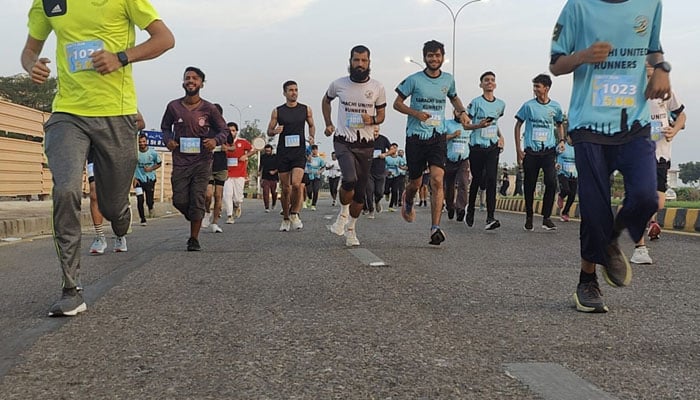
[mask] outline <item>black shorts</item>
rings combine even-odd
[[[309,175],[308,173],[304,173],[302,179],[302,183],[305,185],[309,185],[310,183]]]
[[[421,177],[426,167],[435,166],[442,168],[444,170],[447,158],[446,136],[441,134],[435,134],[429,139],[420,139],[416,136],[411,136],[406,139],[406,148],[405,150],[407,162],[409,179],[414,180]]]
[[[667,161],[663,158],[659,159],[661,160],[657,160],[657,192],[665,192],[668,188],[667,179],[668,171],[671,166],[671,161]]]
[[[281,149],[277,152],[277,166],[278,172],[283,173],[289,172],[295,168],[299,168],[304,169],[306,165],[305,149],[301,147],[299,151],[295,150]]]

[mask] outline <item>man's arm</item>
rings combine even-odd
[[[331,136],[335,132],[335,128],[333,125],[331,115],[332,108],[331,107],[331,99],[324,93],[321,104],[323,119],[324,117],[325,127],[324,134],[327,136]]]
[[[401,96],[402,95],[397,95],[393,104],[393,108],[397,111],[403,114],[411,116],[423,122],[427,121],[430,117],[430,114],[420,111],[415,110],[404,103],[406,98]]]
[[[38,58],[43,48],[45,41],[36,39],[28,35],[27,40],[21,54],[21,63],[24,70],[29,74],[32,81],[37,84],[42,84],[47,80],[51,72],[47,65],[51,61],[47,58]]]
[[[463,126],[472,122],[470,120],[463,104],[461,100],[458,96],[453,96],[455,97],[449,98],[452,105],[454,109],[458,113],[460,121]]]
[[[150,36],[147,40],[140,44],[128,49],[123,49],[130,63],[149,60],[157,57],[174,47],[175,41],[174,37],[172,33],[162,20],[155,20],[145,28]],[[102,74],[107,74],[122,68],[122,65],[115,53],[103,50],[99,50],[94,52],[91,56],[95,69]]]
[[[137,110],[136,120],[136,124],[137,130],[141,131],[141,130],[145,129],[145,121],[143,115],[139,112],[141,111]]]
[[[521,130],[523,121],[519,119],[516,119],[516,123],[514,129],[514,136],[516,152],[516,160],[518,165],[522,165],[522,162],[524,158],[524,153],[522,149],[521,142]]]
[[[561,55],[557,57],[554,63],[550,64],[550,70],[553,75],[557,76],[571,73],[572,72],[581,65],[589,63],[598,63],[606,60],[612,48],[611,43],[599,41],[594,43],[588,48],[578,52],[573,53],[569,55]]]
[[[315,144],[315,125],[312,113],[312,108],[307,106],[307,118],[306,120],[309,127],[309,142],[311,145]]]
[[[671,96],[671,87],[669,73],[659,68],[654,68],[654,70],[648,81],[645,95],[647,99],[655,99],[657,98],[665,100]],[[659,52],[655,52],[647,54],[647,61],[650,65],[654,66],[663,61],[663,53]]]
[[[268,136],[274,136],[281,133],[283,129],[283,127],[282,126],[278,126],[277,113],[277,107],[272,110],[270,121],[268,124],[267,132]]]

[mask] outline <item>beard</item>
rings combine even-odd
[[[443,64],[443,62],[440,62],[436,68],[433,68],[429,65],[431,64],[426,63],[426,68],[431,71],[436,71],[440,70]]]
[[[358,67],[353,69],[350,65],[348,69],[350,75],[350,79],[354,82],[362,82],[366,81],[369,77],[370,72],[370,68],[365,69],[367,70],[362,70],[362,69]]]
[[[186,95],[191,97],[199,94],[200,88],[196,88],[193,90],[189,90],[184,83],[182,86],[185,91]]]

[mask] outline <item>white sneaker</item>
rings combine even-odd
[[[373,211],[371,211],[367,216],[368,219],[375,219],[375,212]]]
[[[222,228],[219,227],[218,224],[214,224],[216,223],[210,225],[210,226],[212,233],[221,233],[223,232]]]
[[[235,220],[234,222],[234,217],[231,215],[229,215],[226,220],[226,224],[234,224]]]
[[[353,229],[348,229],[345,234],[346,240],[346,246],[350,247],[354,246],[358,246],[361,244],[360,243],[356,235],[356,231]]]
[[[92,244],[90,248],[90,254],[97,255],[105,254],[104,253],[107,247],[106,239],[105,236],[96,236],[94,239]]]
[[[240,204],[239,206],[235,207],[234,214],[234,216],[236,219],[241,217],[242,211]]]
[[[202,228],[206,228],[210,226],[212,213],[205,213],[205,215],[202,221],[201,226]]]
[[[346,225],[348,221],[348,217],[339,214],[335,222],[329,228],[331,232],[339,236],[341,236],[345,234],[345,225]]]
[[[640,247],[636,247],[630,260],[633,264],[652,264],[653,262],[648,252],[648,249],[645,245]]]
[[[295,230],[300,230],[303,228],[303,224],[298,214],[294,214],[290,215],[291,228]]]
[[[287,232],[290,231],[291,227],[291,223],[290,220],[283,220],[279,229],[279,231]]]
[[[123,237],[118,237],[115,239],[114,246],[114,252],[127,252],[127,245],[125,236],[121,236]]]

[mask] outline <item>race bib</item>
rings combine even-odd
[[[489,126],[481,129],[481,136],[484,138],[496,138],[498,135],[498,129],[497,125],[491,125]]]
[[[433,112],[427,111],[429,110],[423,110],[424,113],[426,113],[430,114],[430,117],[425,121],[423,123],[428,126],[434,127],[438,127],[442,125],[442,117],[441,113]]]
[[[379,158],[382,152],[381,149],[374,149],[373,156],[375,158]]]
[[[551,129],[538,127],[539,128],[533,128],[533,141],[544,142],[550,137]]]
[[[661,121],[655,120],[651,122],[651,139],[656,142],[660,141],[663,137],[662,131],[663,129],[663,124]]]
[[[356,129],[361,129],[365,127],[364,123],[362,119],[362,115],[358,113],[348,113],[346,116],[346,126],[347,128]]]
[[[94,70],[91,54],[98,50],[100,50],[104,47],[102,40],[91,40],[93,41],[88,41],[66,44],[66,54],[68,61],[69,71],[72,73],[88,70]]]
[[[180,137],[180,152],[187,154],[196,154],[200,153],[200,138],[186,137]]]
[[[220,145],[217,146],[216,145],[213,151],[214,152],[219,152],[223,151],[222,148],[222,146]]]
[[[453,148],[455,153],[460,154],[465,154],[466,150],[466,144],[464,143],[454,143]]]
[[[571,162],[564,162],[562,165],[563,170],[569,173],[574,173],[576,172],[576,168],[575,163]]]
[[[638,90],[635,77],[628,75],[594,75],[592,79],[592,105],[595,107],[623,107],[627,108],[636,106],[636,97]]]
[[[229,157],[231,158],[227,158],[227,166],[230,167],[237,167],[238,165],[238,158],[234,157]]]
[[[136,186],[135,191],[136,196],[140,196],[143,195],[143,189],[141,187],[137,187]]]
[[[285,147],[289,148],[292,147],[297,147],[301,146],[300,135],[288,135],[286,136],[285,137]]]
[[[94,177],[94,164],[92,163],[88,163],[87,166],[87,176],[90,177]]]

